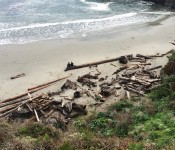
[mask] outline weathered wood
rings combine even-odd
[[[36,118],[38,122],[40,121],[37,111],[34,109],[34,111]]]
[[[96,71],[99,73],[96,74],[97,76],[101,74],[101,73],[96,67]]]
[[[145,81],[139,79],[135,79],[123,77],[120,77],[117,79],[121,80],[125,80],[130,82],[130,81],[139,83],[146,86],[150,86],[151,84]]]
[[[30,106],[30,105],[26,103],[26,105],[29,109],[32,113],[33,111]]]
[[[44,117],[46,118],[50,116],[54,111],[54,109],[53,109],[47,113]]]
[[[161,68],[163,67],[160,65],[158,66],[146,69],[148,71],[150,71]]]
[[[10,78],[12,79],[10,80],[18,78],[25,76],[25,74],[23,73],[21,74],[19,74]]]
[[[0,108],[3,107],[14,104],[27,100],[29,98],[25,98],[23,99],[17,99],[13,101],[11,101],[4,103],[0,103]]]
[[[175,42],[169,42],[173,45],[175,45]]]
[[[28,89],[28,91],[30,91],[44,86],[49,86],[54,83],[60,81],[69,77],[71,76],[68,76],[55,80],[42,84]]]
[[[6,113],[2,113],[1,112],[0,117],[8,116],[7,115],[16,110],[29,101],[27,100],[23,102],[19,105],[14,108],[11,109],[7,111],[4,112]]]
[[[67,71],[77,69],[83,68],[91,66],[96,65],[107,63],[115,61],[118,61],[120,57],[116,57],[118,58],[114,58],[100,61],[89,63],[84,64],[75,66],[75,64],[73,67],[67,68],[64,70]]]
[[[0,109],[0,113],[3,113],[16,107],[22,103],[20,102],[13,104],[9,106],[1,107]]]
[[[171,50],[170,50],[165,53],[158,55],[147,55],[146,56],[144,55],[138,54],[135,56],[140,57],[144,57],[146,59],[152,59],[154,57],[162,57],[171,53],[175,50],[173,49]]]
[[[152,57],[139,54],[137,54],[136,57],[139,57],[147,59],[152,59]]]
[[[48,86],[42,86],[44,87],[40,87],[35,89],[28,92],[26,92],[20,95],[13,97],[0,101],[0,103],[4,103],[14,100],[27,96],[29,92],[31,94],[43,89],[47,87]]]
[[[162,57],[171,53],[175,50],[173,49],[171,50],[168,51],[168,52],[158,55],[150,55],[150,57]]]
[[[121,67],[114,72],[113,75],[116,74],[117,74],[122,71],[128,68],[128,66],[123,66]]]
[[[143,93],[139,92],[139,91],[127,86],[123,88],[126,89],[124,90],[130,91],[143,96],[147,96]]]

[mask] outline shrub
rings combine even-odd
[[[74,150],[76,149],[72,146],[73,145],[68,142],[67,142],[65,143],[57,149],[60,150]]]
[[[119,111],[123,111],[129,109],[133,107],[133,104],[126,100],[122,100],[124,101],[121,101],[113,105],[108,109],[111,110],[116,110],[118,112]]]
[[[171,56],[168,57],[169,61],[175,61],[175,51],[173,51],[171,55]]]
[[[137,143],[133,143],[129,145],[129,150],[146,150],[145,146],[143,144]]]
[[[2,144],[4,144],[13,138],[13,136],[14,136],[12,131],[12,127],[6,123],[0,123],[0,147],[4,145]]]
[[[50,127],[40,123],[31,123],[29,124],[24,126],[18,129],[18,131],[19,135],[23,135],[33,137],[31,138],[36,138],[43,137],[44,139],[48,139],[49,137],[54,138],[58,138],[59,136],[59,132],[56,130]]]
[[[169,144],[173,144],[175,141],[175,119],[174,114],[170,112],[165,112],[167,113],[158,113],[153,117],[150,118],[145,122],[143,124],[139,126],[135,126],[133,130],[129,132],[129,136],[130,135],[136,139],[139,140],[147,140],[147,142],[152,143],[152,142],[155,143],[158,148],[159,149],[165,147]]]

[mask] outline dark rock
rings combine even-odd
[[[101,90],[101,93],[100,94],[105,97],[109,97],[111,95],[110,91],[106,90]]]
[[[76,91],[74,94],[74,98],[78,98],[82,96],[81,95],[79,91]]]
[[[126,64],[128,63],[128,61],[126,57],[127,56],[121,56],[119,59],[119,63]]]

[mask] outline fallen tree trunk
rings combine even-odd
[[[128,91],[130,91],[143,96],[147,96],[146,95],[130,87],[125,87],[124,89]]]
[[[28,91],[35,90],[33,89],[39,88],[45,86],[49,86],[54,83],[60,81],[69,77],[71,76],[67,76],[56,80],[53,80],[53,81],[42,84],[28,89]]]
[[[160,65],[155,67],[153,67],[145,70],[149,71],[161,68],[163,67]]]
[[[28,92],[29,93],[31,94],[43,89],[49,86],[44,86],[39,88],[38,88],[30,91],[17,96],[6,99],[0,102],[0,103],[4,103],[14,100],[27,96],[28,96]]]
[[[121,67],[114,72],[113,75],[116,74],[117,74],[122,71],[128,68],[128,66],[124,66],[122,67]]]
[[[139,54],[135,55],[138,57],[144,57],[146,59],[150,59],[154,57],[162,57],[171,53],[175,50],[173,49],[171,50],[170,50],[167,52],[163,54],[157,55],[147,55],[147,56]]]
[[[8,111],[9,110],[10,110],[16,107],[22,103],[20,102],[13,104],[9,106],[7,106],[0,108],[0,114]]]
[[[141,55],[142,54],[137,54],[136,57],[142,57],[146,59],[153,59],[149,56]]]
[[[17,99],[14,101],[9,101],[5,103],[0,103],[0,108],[10,105],[14,104],[27,100],[29,98],[25,98],[23,99]]]
[[[170,50],[167,52],[163,54],[157,55],[150,55],[150,57],[162,57],[171,53],[175,50],[173,49],[171,50]]]
[[[145,86],[150,86],[151,84],[149,82],[143,81],[139,79],[133,79],[124,77],[120,77],[117,79],[121,80],[130,81],[139,83]]]
[[[77,69],[83,68],[91,66],[96,65],[107,63],[115,61],[118,61],[120,57],[116,57],[118,58],[114,58],[100,61],[96,62],[89,63],[75,66],[75,65],[69,68],[66,68],[65,71],[67,71]]]
[[[19,105],[14,108],[11,109],[7,111],[5,111],[5,113],[0,114],[0,117],[4,117],[10,113],[14,111],[29,101],[27,100],[25,101]]]

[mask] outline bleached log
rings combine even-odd
[[[34,109],[34,111],[36,118],[38,122],[40,121],[37,111]]]

